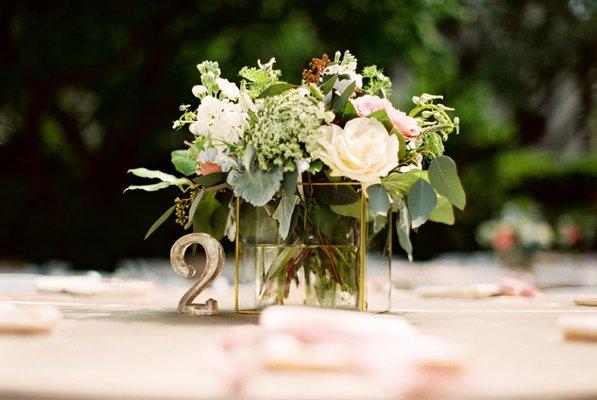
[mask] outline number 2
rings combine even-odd
[[[183,295],[178,305],[178,313],[182,314],[201,315],[215,315],[218,311],[218,304],[216,300],[212,298],[208,299],[205,303],[193,303],[197,296],[219,276],[222,272],[224,261],[224,252],[220,243],[210,235],[202,233],[193,233],[180,237],[173,245],[170,252],[170,260],[172,267],[176,273],[186,278],[194,278],[198,270],[195,267],[187,263],[185,259],[185,252],[192,244],[199,244],[204,248],[206,256],[206,264],[203,272],[199,277],[196,283]]]

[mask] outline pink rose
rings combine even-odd
[[[403,136],[408,139],[414,139],[420,134],[421,129],[416,120],[405,113],[393,107],[390,101],[377,96],[367,95],[350,100],[354,107],[359,117],[365,117],[378,110],[385,109],[393,126],[400,131]]]

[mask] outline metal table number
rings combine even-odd
[[[206,261],[205,268],[195,284],[183,295],[178,304],[178,313],[182,314],[201,315],[215,315],[218,311],[218,304],[216,300],[212,298],[208,299],[205,303],[193,303],[197,296],[219,276],[222,272],[224,261],[224,253],[222,245],[210,235],[202,233],[192,233],[179,238],[173,245],[170,252],[170,260],[172,267],[176,273],[186,278],[193,278],[197,273],[197,269],[193,266],[187,263],[185,259],[185,252],[191,245],[198,244],[204,248],[206,256]]]

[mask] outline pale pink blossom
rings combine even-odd
[[[400,131],[403,136],[408,139],[414,139],[420,134],[421,129],[416,120],[405,113],[395,108],[394,107],[389,100],[377,96],[367,95],[350,100],[354,107],[359,117],[365,117],[378,110],[384,109],[388,115],[393,126]]]

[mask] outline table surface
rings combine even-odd
[[[174,308],[185,288],[158,288],[150,296],[111,298],[40,294],[26,291],[11,293],[6,290],[0,291],[0,303],[56,305],[66,318],[57,330],[48,335],[0,335],[0,399],[96,399],[214,399],[231,397],[230,382],[211,365],[213,344],[237,325],[258,323],[256,315],[238,315],[226,312],[214,317],[178,316]],[[484,299],[440,299],[422,298],[407,290],[394,290],[392,313],[400,314],[422,331],[449,339],[466,349],[463,379],[454,382],[453,399],[590,399],[597,398],[597,342],[568,342],[563,339],[557,321],[560,317],[597,315],[597,308],[574,306],[572,299],[581,289],[573,289],[566,291],[550,291],[542,298],[499,297]],[[237,397],[250,399],[339,398],[349,399],[382,398],[387,396],[363,377],[336,373],[259,373],[252,377]],[[218,299],[223,309],[230,308],[230,295],[221,291],[210,294]]]

